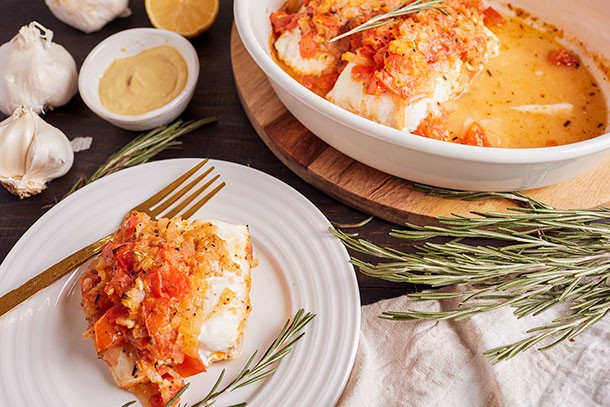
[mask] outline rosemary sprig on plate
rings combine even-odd
[[[610,313],[610,213],[610,209],[572,210],[555,209],[519,193],[469,193],[439,189],[428,189],[434,195],[464,199],[505,198],[523,206],[510,208],[508,212],[473,212],[473,217],[458,216],[438,218],[440,226],[420,226],[408,224],[409,229],[391,231],[390,235],[398,239],[420,243],[413,252],[405,252],[392,248],[384,248],[334,229],[330,229],[351,250],[380,259],[375,265],[352,256],[351,262],[364,274],[389,281],[427,285],[444,290],[409,294],[412,301],[460,299],[457,308],[441,312],[422,312],[411,310],[404,312],[386,311],[381,317],[393,320],[459,320],[507,306],[512,307],[515,316],[537,315],[559,304],[567,304],[567,314],[551,322],[528,331],[530,336],[520,341],[489,350],[485,354],[493,363],[510,358],[540,343],[541,349],[547,349],[565,340],[570,340]],[[488,245],[476,244],[476,238],[494,242]]]
[[[176,139],[202,126],[217,121],[217,117],[208,117],[201,120],[185,122],[178,120],[170,124],[158,127],[146,133],[140,135],[131,141],[114,154],[87,179],[82,178],[77,181],[68,192],[66,196],[74,192],[80,188],[94,181],[119,170],[147,162],[149,160],[162,151],[177,148],[183,143]]]
[[[190,407],[204,407],[211,406],[222,395],[237,389],[259,381],[275,373],[277,367],[274,365],[281,360],[293,350],[294,346],[305,334],[303,330],[308,323],[316,316],[299,308],[292,321],[288,320],[276,338],[267,349],[259,360],[252,366],[258,351],[254,352],[236,377],[228,384],[221,389],[219,389],[221,383],[224,377],[225,369],[223,369],[211,390],[203,399]],[[172,406],[188,388],[188,383],[177,395],[166,404],[166,407]],[[243,403],[239,406],[245,406],[247,403]]]
[[[408,0],[403,2],[393,9],[386,13],[375,16],[368,20],[364,23],[344,33],[334,37],[328,42],[333,42],[343,38],[347,37],[356,33],[375,28],[385,25],[393,21],[397,17],[417,13],[426,10],[436,10],[446,14],[444,7],[440,5],[445,0],[416,0],[410,3]]]

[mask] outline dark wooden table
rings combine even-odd
[[[194,97],[182,118],[186,120],[218,115],[219,122],[182,137],[183,149],[162,152],[154,160],[184,157],[207,157],[243,164],[263,171],[287,183],[312,201],[332,222],[347,223],[359,222],[368,216],[333,199],[304,182],[280,162],[263,143],[250,124],[242,108],[236,90],[231,69],[230,50],[230,35],[233,22],[233,1],[221,0],[218,18],[211,29],[192,41],[200,57],[201,73]],[[4,259],[13,246],[28,228],[62,197],[79,178],[89,176],[113,153],[139,134],[120,129],[102,120],[89,110],[78,95],[67,104],[45,115],[44,119],[61,130],[71,139],[78,136],[89,136],[93,138],[91,149],[75,154],[75,163],[68,174],[51,182],[48,188],[39,195],[21,200],[0,187],[0,262]],[[85,34],[62,23],[53,16],[42,1],[3,0],[3,11],[0,15],[0,43],[8,42],[21,27],[35,20],[54,31],[54,41],[64,46],[74,57],[79,68],[88,53],[102,40],[112,34],[128,28],[151,26],[141,1],[130,0],[131,16],[113,21],[97,33]],[[366,304],[405,293],[408,287],[368,278],[358,273],[362,303]],[[359,231],[361,236],[381,244],[391,243],[387,234],[394,225],[378,220],[374,220]]]

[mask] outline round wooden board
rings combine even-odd
[[[419,224],[435,224],[437,216],[449,216],[453,214],[467,215],[472,211],[503,211],[514,204],[501,199],[473,202],[436,198],[413,190],[413,183],[384,173],[356,161],[329,146],[313,134],[291,115],[274,93],[265,75],[246,51],[234,26],[231,41],[231,59],[237,90],[246,114],[260,137],[275,155],[296,174],[310,184],[338,200],[370,215],[399,224],[407,222]],[[610,189],[606,184],[610,178],[610,158],[594,170],[558,185],[525,191],[530,196],[557,208],[565,209],[588,208],[603,206],[610,202]]]

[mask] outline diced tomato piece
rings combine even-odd
[[[181,364],[174,366],[174,370],[184,377],[189,377],[206,371],[206,367],[199,357],[195,358],[185,355],[183,362]]]
[[[115,273],[105,287],[106,293],[112,293],[109,296],[117,302],[121,299],[122,295],[132,287],[133,287],[134,281],[132,277],[128,274],[120,269],[117,269]]]
[[[127,316],[124,309],[121,305],[116,305],[111,308],[100,318],[94,323],[94,336],[96,347],[98,352],[107,349],[112,345],[120,343],[124,338],[124,328],[116,324],[116,318]]]
[[[336,82],[339,75],[337,71],[329,74],[319,76],[315,75],[304,75],[300,77],[300,81],[303,85],[317,94],[323,97],[330,91]]]
[[[353,35],[346,38],[349,43],[349,45],[348,49],[357,51],[363,47],[362,36],[358,35]]]
[[[370,80],[376,79],[378,83],[374,84],[369,84],[369,87],[367,89],[367,93],[372,94],[378,95],[384,92],[388,89],[393,90],[395,89],[394,82],[394,78],[389,74],[385,71],[376,71],[372,79]]]
[[[373,59],[373,63],[378,67],[383,67],[385,63],[385,59],[388,54],[388,52],[387,47],[382,47],[374,54]]]
[[[108,258],[112,256],[112,250],[114,246],[114,244],[113,240],[111,240],[103,246],[101,250],[102,256],[106,258]]]
[[[126,218],[121,225],[117,232],[124,235],[129,236],[135,233],[136,226],[140,220],[138,212],[131,212]]]
[[[132,272],[134,264],[134,253],[130,250],[133,246],[132,244],[129,244],[120,246],[115,253],[115,259],[118,265],[118,269],[123,271]]]
[[[171,314],[170,299],[166,298],[147,298],[143,303],[142,309],[144,321],[150,338],[151,338],[149,349],[154,358],[159,359],[165,359],[171,356],[174,340],[177,334],[175,330],[171,329],[170,324]]]
[[[387,89],[381,82],[378,78],[374,77],[371,77],[368,82],[366,89],[366,93],[370,95],[379,95],[385,92]]]
[[[363,44],[372,47],[375,51],[385,47],[394,36],[390,33],[393,29],[391,25],[382,25],[382,26],[361,32]],[[364,22],[364,20],[357,24],[354,23],[354,26],[358,25]]]
[[[375,69],[373,66],[367,65],[368,66],[362,65],[354,65],[351,72],[351,77],[355,80],[363,80],[365,81],[369,79],[373,73],[374,73]]]
[[[320,25],[329,28],[337,28],[338,26],[338,21],[339,21],[334,15],[330,14],[322,14],[320,13],[315,15],[313,19],[315,25]]]
[[[183,273],[178,270],[173,270],[164,274],[163,289],[164,295],[177,299],[181,299],[191,291],[191,284],[189,279],[187,275]]]
[[[357,50],[357,54],[371,61],[372,64],[373,60],[373,59],[376,53],[376,50],[372,47],[367,45]]]
[[[332,89],[338,78],[339,74],[339,72],[334,72],[329,74],[320,76],[317,81],[317,85],[323,95],[327,94]]]
[[[111,241],[103,247],[102,252],[103,256],[109,259],[114,260],[117,264],[118,268],[131,273],[133,271],[134,257],[132,250],[133,246],[134,246],[133,242],[117,243]]]
[[[147,274],[146,279],[149,281],[152,292],[155,297],[167,297],[184,298],[192,289],[191,283],[187,275],[177,270],[157,269],[148,273]]]
[[[506,21],[504,17],[497,11],[492,7],[487,7],[483,12],[484,22],[487,27],[500,27],[504,25]]]
[[[289,14],[283,11],[279,11],[271,14],[270,19],[272,24],[273,30],[275,35],[279,35],[285,31],[288,31],[292,29],[297,26],[296,14]]]
[[[483,128],[475,121],[467,130],[461,139],[461,144],[471,145],[475,146],[486,147],[490,147],[491,145],[488,140],[485,132]]]
[[[163,297],[163,279],[161,271],[157,269],[151,272],[147,273],[146,278],[150,283],[150,287],[152,292],[155,297]]]
[[[548,60],[553,64],[558,66],[562,66],[578,68],[580,65],[580,61],[577,56],[566,49],[559,49],[557,50],[553,50],[549,52],[548,56]]]
[[[163,402],[163,398],[161,394],[160,393],[156,393],[149,398],[150,406],[151,407],[164,407],[166,403]]]
[[[170,300],[167,298],[147,298],[143,303],[143,315],[146,327],[150,336],[155,336],[160,331],[162,327],[169,325],[170,321]]]
[[[315,41],[315,34],[312,30],[302,36],[300,41],[299,46],[300,55],[304,58],[311,58],[316,56],[318,45]]]
[[[435,116],[431,115],[421,121],[417,129],[413,132],[414,134],[429,138],[445,141],[448,141],[449,137],[449,134],[446,128],[447,115],[444,111],[441,115]]]

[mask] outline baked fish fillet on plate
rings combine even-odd
[[[274,46],[278,59],[292,70],[297,79],[306,85],[320,83],[326,85],[318,87],[318,93],[337,105],[374,121],[402,130],[440,139],[446,139],[447,133],[434,125],[444,114],[441,104],[456,98],[466,90],[474,77],[482,71],[488,60],[499,53],[499,40],[485,25],[484,18],[486,8],[480,0],[447,0],[440,4],[444,11],[428,10],[396,18],[386,25],[356,33],[339,41],[329,42],[332,38],[357,26],[376,15],[386,12],[403,2],[370,0],[312,0],[306,1],[296,13],[276,12],[271,17],[275,37]]]
[[[99,357],[107,363],[117,385],[136,394],[144,406],[163,406],[184,387],[184,378],[204,371],[212,362],[235,357],[240,352],[242,339],[250,308],[250,271],[255,266],[248,228],[244,225],[234,225],[212,220],[161,219],[157,221],[142,213],[132,212],[125,219],[99,257],[92,262],[81,277],[82,307],[90,326],[84,335],[94,341]]]

